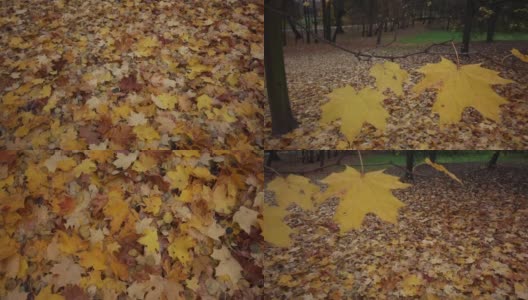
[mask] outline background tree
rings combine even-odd
[[[272,134],[284,134],[292,130],[297,127],[297,123],[293,116],[291,109],[288,93],[285,70],[281,33],[281,24],[284,16],[279,13],[284,11],[285,2],[282,0],[265,0],[265,18],[264,51],[265,67],[267,90],[267,95],[271,113],[272,123]]]

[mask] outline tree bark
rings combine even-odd
[[[316,1],[314,0],[312,0],[313,10],[313,15],[314,31],[316,37],[318,35],[318,30],[317,25],[318,27],[317,18],[317,12]],[[314,38],[315,42],[317,42],[317,38],[315,37]]]
[[[487,25],[487,36],[486,40],[489,44],[490,43],[494,41],[494,36],[496,29],[496,25],[499,15],[500,10],[500,6],[496,5],[492,7],[493,12],[494,12],[488,20]]]
[[[500,151],[495,151],[495,152],[490,160],[488,164],[488,169],[492,169],[495,168],[500,154]]]
[[[281,34],[281,22],[283,17],[274,10],[283,10],[283,0],[267,0],[266,3],[270,6],[265,6],[265,32],[264,37],[265,51],[265,67],[267,90],[267,94],[272,120],[272,134],[277,135],[285,134],[297,127],[297,123],[293,116],[291,109],[288,93],[285,70]]]
[[[471,36],[471,32],[473,20],[474,10],[474,5],[473,0],[466,0],[466,5],[464,21],[463,40],[463,45],[461,51],[462,53],[466,53],[466,55],[469,51],[469,45]]]
[[[269,167],[271,167],[273,161],[280,161],[280,157],[278,155],[276,150],[271,150],[267,152],[269,153],[269,155],[267,161],[266,160],[266,165]]]
[[[413,173],[414,161],[414,151],[410,150],[409,150],[407,151],[406,152],[406,172],[407,170],[405,177],[408,179],[413,180]]]

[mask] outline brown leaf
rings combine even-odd
[[[79,127],[79,137],[85,139],[88,144],[99,144],[101,140],[101,135],[96,131],[95,127],[91,125],[89,125],[85,126]]]
[[[135,75],[130,75],[127,77],[122,78],[120,82],[119,83],[119,87],[122,92],[137,92],[141,91],[142,87],[137,81],[137,79]]]
[[[125,125],[119,125],[110,129],[105,135],[108,139],[110,139],[113,143],[126,147],[136,139],[136,135],[133,132],[133,130],[131,126]]]
[[[76,285],[68,285],[64,288],[63,295],[66,300],[90,300],[89,296],[85,293],[83,289]]]

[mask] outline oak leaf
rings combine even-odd
[[[381,92],[374,89],[367,88],[357,91],[352,86],[347,86],[337,89],[328,94],[330,101],[321,106],[322,114],[321,123],[328,123],[340,119],[341,123],[340,130],[350,142],[359,134],[364,123],[368,122],[377,128],[383,130],[386,126],[386,120],[389,116],[388,112],[382,107],[382,101],[386,98]]]
[[[484,68],[479,64],[464,65],[460,67],[448,59],[442,58],[440,62],[435,64],[428,64],[418,70],[418,71],[426,76],[413,88],[413,92],[420,93],[429,88],[433,88],[438,89],[437,98],[433,106],[432,111],[438,113],[440,117],[440,124],[448,124],[457,123],[461,118],[463,111],[466,107],[472,107],[479,111],[484,117],[491,119],[495,121],[499,121],[500,105],[507,103],[506,99],[500,96],[492,89],[491,85],[512,83],[513,81],[499,77],[498,72]]]

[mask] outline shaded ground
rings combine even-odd
[[[525,149],[528,143],[528,65],[508,56],[513,47],[525,52],[528,48],[528,41],[519,42],[472,43],[471,50],[481,52],[503,66],[498,65],[478,55],[472,55],[468,58],[461,58],[461,64],[482,63],[484,67],[499,71],[502,77],[516,81],[516,83],[493,88],[501,95],[509,99],[508,103],[501,106],[501,123],[483,118],[479,112],[471,108],[466,108],[459,123],[440,127],[438,123],[438,115],[431,112],[432,106],[435,100],[435,92],[426,92],[413,99],[407,91],[422,77],[414,70],[428,63],[438,62],[441,55],[418,55],[396,61],[411,74],[410,82],[404,85],[405,94],[401,99],[388,93],[383,105],[390,114],[385,131],[379,130],[368,124],[364,125],[360,134],[349,147],[353,149]],[[325,95],[336,89],[348,84],[357,89],[374,85],[374,79],[368,76],[368,71],[373,64],[383,60],[359,61],[352,55],[325,44],[314,44],[306,45],[299,41],[296,45],[290,42],[285,49],[286,68],[290,98],[294,115],[300,124],[298,129],[284,136],[268,138],[265,145],[266,149],[333,149],[346,147],[346,139],[339,132],[337,124],[320,126],[318,122],[321,115],[320,106],[327,102]],[[407,45],[394,43],[387,47],[371,49],[375,44],[375,38],[348,37],[345,35],[337,42],[351,49],[369,49],[374,53],[393,55],[418,51],[427,46]],[[452,45],[435,47],[431,52],[440,53],[450,60],[456,60]],[[266,110],[266,136],[270,136],[271,124],[268,110]],[[423,32],[421,28],[414,28],[408,35]],[[383,44],[391,42],[390,36],[386,36]]]
[[[491,299],[510,297],[514,299],[528,299],[528,269],[525,262],[528,258],[528,185],[525,180],[528,165],[500,165],[494,170],[480,170],[480,164],[445,164],[452,171],[464,182],[463,186],[427,166],[419,166],[416,171],[424,175],[417,177],[410,188],[393,191],[394,195],[407,205],[400,210],[398,225],[382,222],[374,215],[367,216],[361,229],[339,236],[332,219],[338,200],[328,200],[310,214],[296,206],[289,207],[291,213],[286,219],[288,225],[298,230],[292,237],[294,241],[290,250],[270,247],[265,251],[265,295],[279,299],[297,298],[308,299],[360,299],[364,298],[383,299],[393,299],[407,297],[429,297],[433,299],[457,298],[464,299],[478,298]],[[331,171],[308,175],[312,180],[322,178]],[[403,172],[393,168],[386,172],[400,177]],[[266,192],[266,199],[274,196]]]
[[[262,4],[253,0],[229,2],[221,1],[172,1],[128,0],[82,1],[78,0],[36,1],[6,1],[0,10],[0,51],[0,149],[200,149],[204,148],[227,149],[262,148],[263,92],[263,41],[264,21]]]

